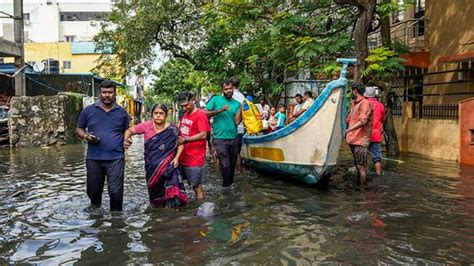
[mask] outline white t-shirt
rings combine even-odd
[[[301,109],[303,110],[307,110],[312,104],[314,101],[312,98],[308,98],[304,103]]]
[[[294,108],[293,114],[294,114],[298,113],[301,109],[303,105],[303,103],[299,104],[296,104]]]
[[[269,105],[265,105],[263,108],[262,106],[259,102],[257,105],[256,103],[256,106],[259,112],[262,116],[262,119],[267,120],[269,116],[270,107]]]
[[[233,98],[239,102],[240,103],[241,103],[245,100],[245,96],[237,89],[234,89],[233,96]]]
[[[242,104],[242,103],[245,99],[245,97],[238,89],[234,89],[233,96],[234,99],[238,101],[238,102]],[[238,126],[237,124],[237,133],[239,134],[243,134],[245,133],[245,129],[242,121]]]

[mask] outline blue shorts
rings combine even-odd
[[[191,186],[195,187],[202,184],[206,182],[205,170],[205,166],[199,167],[192,167],[182,166],[182,172],[183,178],[188,180],[188,184]]]
[[[240,153],[243,143],[243,139],[244,133],[240,133],[242,134],[238,134],[237,139],[238,137],[238,149],[239,153]]]
[[[379,142],[371,142],[369,146],[369,150],[371,154],[372,158],[372,163],[381,162],[382,158],[382,152],[381,143]]]

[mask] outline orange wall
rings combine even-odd
[[[464,164],[469,164],[474,165],[474,116],[472,115],[474,112],[474,98],[471,98],[462,102],[460,105],[460,146],[461,144],[460,153],[460,162]]]
[[[474,51],[474,0],[426,0],[426,10],[425,17],[428,21],[427,22],[426,36],[428,40],[428,47],[431,52],[431,61],[433,65],[436,64],[439,57],[469,51]]]
[[[430,51],[430,59],[431,65],[427,72],[442,72],[446,70],[459,69],[459,63],[438,63],[439,57],[474,51],[474,0],[426,0],[426,8],[425,19],[427,20],[426,25],[425,36],[428,50]],[[474,82],[467,82],[465,83],[456,83],[433,85],[424,87],[425,94],[474,92]],[[460,101],[473,96],[473,94],[469,95],[452,95],[428,97],[424,97],[424,103],[429,104],[446,104],[457,103]],[[424,84],[429,84],[447,82],[458,82],[458,76],[456,72],[424,75]],[[474,72],[474,64],[472,64],[470,72]],[[462,67],[467,70],[468,66],[465,65]]]

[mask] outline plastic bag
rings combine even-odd
[[[246,99],[245,99],[243,103],[243,107],[242,112],[244,125],[246,129],[248,134],[255,134],[263,130],[263,125],[262,121],[261,116],[257,108],[253,103]]]

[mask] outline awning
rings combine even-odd
[[[13,63],[3,63],[5,64],[0,64],[0,73],[2,73],[10,75],[14,74],[18,69]],[[34,73],[34,72],[30,66],[27,66],[25,70],[25,73]]]
[[[406,59],[406,62],[403,64],[406,66],[422,68],[429,68],[430,64],[430,52],[424,51],[420,52],[412,52],[405,54],[401,54],[400,57]]]
[[[463,62],[474,61],[474,52],[463,52],[465,53],[460,53],[452,55],[444,56],[443,56],[438,59],[438,63],[458,63]]]

